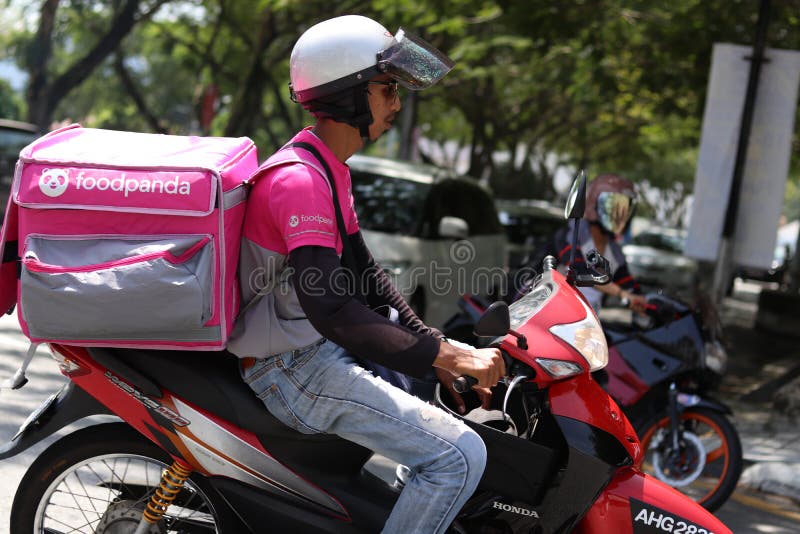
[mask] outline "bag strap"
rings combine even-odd
[[[287,145],[290,147],[296,147],[305,150],[314,156],[322,166],[324,170],[332,192],[333,202],[339,234],[342,241],[342,262],[344,266],[351,270],[354,275],[358,275],[359,273],[353,250],[346,231],[346,227],[339,201],[336,187],[330,167],[316,148],[312,144],[305,142],[297,142]]]
[[[356,276],[359,272],[352,247],[346,232],[346,227],[339,201],[336,187],[331,169],[316,147],[306,142],[296,142],[285,145],[281,150],[288,148],[299,148],[308,152],[322,165],[332,193],[332,199],[337,223],[337,227],[342,243],[342,264]],[[244,307],[239,310],[239,315],[242,315],[265,295],[271,292],[277,283],[274,279],[273,282],[260,290]],[[362,303],[366,300],[359,290],[355,294]],[[299,162],[294,160],[276,163],[276,166]],[[262,167],[259,172],[263,171],[266,167]]]

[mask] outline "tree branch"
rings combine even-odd
[[[117,52],[114,57],[114,68],[126,92],[130,96],[139,112],[150,126],[152,130],[158,133],[168,133],[168,128],[160,122],[158,118],[148,107],[141,93],[130,75],[124,65],[124,59],[121,53]]]
[[[140,4],[140,0],[126,0],[119,14],[114,20],[111,27],[85,56],[79,60],[52,82],[46,103],[49,115],[63,97],[87,78],[99,64],[117,49],[122,41],[130,32],[137,23],[150,17],[163,5],[170,0],[158,0],[140,18],[136,17]]]

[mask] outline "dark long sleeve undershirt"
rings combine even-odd
[[[374,259],[364,241],[361,231],[348,235],[357,265],[358,270],[363,273],[369,273],[370,276],[364,277],[367,283],[366,294],[367,304],[373,309],[383,305],[389,305],[398,311],[401,324],[416,332],[431,335],[438,338],[444,337],[440,331],[424,324],[411,308],[396,288],[385,271]]]
[[[401,313],[401,324],[394,323],[373,311],[359,300],[352,291],[342,291],[346,286],[336,273],[341,273],[340,259],[332,248],[313,246],[303,246],[293,250],[288,257],[293,269],[292,281],[300,304],[310,322],[320,334],[357,356],[415,377],[425,377],[439,351],[440,339],[431,334],[439,333],[425,326],[407,305],[393,288],[388,277],[375,263],[363,242],[359,245],[360,235],[355,233],[354,253],[359,264],[372,265],[376,267],[365,271],[367,301],[370,305],[390,304]]]

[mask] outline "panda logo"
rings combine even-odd
[[[54,198],[63,194],[66,190],[69,183],[69,175],[67,170],[63,169],[45,169],[42,173],[39,182],[39,188],[46,196]]]
[[[299,224],[299,220],[298,216],[294,215],[292,215],[289,220],[289,223],[290,227],[294,228],[298,226]]]

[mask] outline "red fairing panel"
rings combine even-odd
[[[628,420],[614,401],[587,373],[571,379],[553,383],[549,388],[550,404],[551,413],[584,422],[601,429],[618,438],[620,442],[627,450],[636,466],[642,461],[642,452],[641,445],[635,432]]]
[[[623,468],[594,503],[574,532],[580,534],[612,532],[616,534],[648,534],[652,533],[687,534],[729,534],[733,532],[713,515],[691,499],[659,481],[632,468]]]

